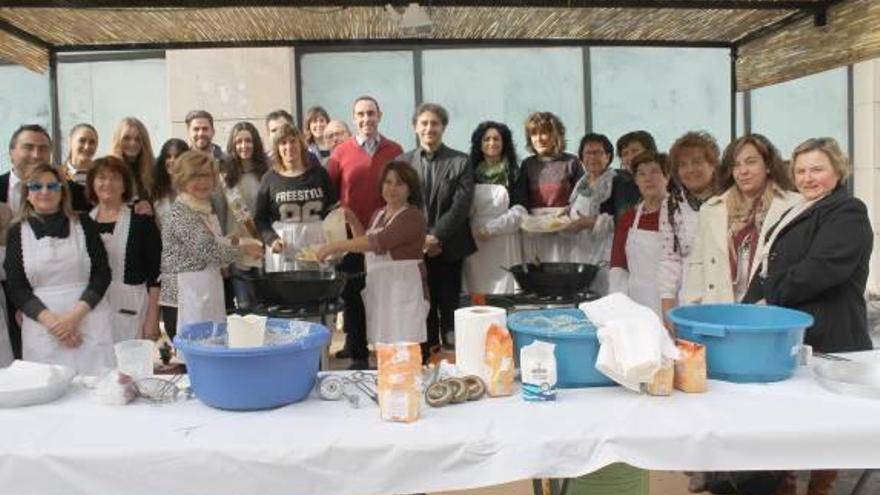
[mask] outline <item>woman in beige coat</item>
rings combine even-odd
[[[693,253],[689,259],[684,298],[685,303],[738,303],[744,295],[756,268],[755,255],[760,252],[766,233],[801,196],[792,191],[791,180],[776,148],[762,135],[752,134],[738,138],[727,147],[716,175],[720,194],[709,199],[700,209],[697,234]]]

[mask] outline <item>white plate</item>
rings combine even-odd
[[[41,404],[53,401],[64,395],[70,387],[71,381],[76,374],[74,370],[65,366],[19,361],[15,361],[10,367],[0,371],[0,408],[9,408]]]

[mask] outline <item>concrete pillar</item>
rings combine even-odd
[[[277,109],[284,109],[296,115],[294,51],[292,47],[275,47],[271,48],[240,48],[173,50],[166,51],[169,114],[172,122],[172,136],[186,139],[185,116],[188,111],[198,109],[208,110],[214,116],[216,133],[214,142],[226,150],[229,131],[236,122],[244,120],[251,121],[261,133],[264,143],[267,147],[264,120],[266,114]]]
[[[874,298],[880,298],[880,222],[880,168],[880,58],[854,65],[854,92],[853,96],[854,112],[854,133],[853,180],[854,192],[867,206],[874,230],[874,253],[871,264],[871,275],[868,282],[868,292]]]

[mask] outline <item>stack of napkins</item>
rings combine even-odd
[[[679,352],[658,316],[649,308],[636,303],[623,293],[614,293],[595,301],[582,303],[579,307],[598,329],[597,334],[600,345],[596,363],[596,368],[614,381],[634,391],[641,391],[642,384],[650,384],[653,380],[655,373],[671,361],[679,358]]]

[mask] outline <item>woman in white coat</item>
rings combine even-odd
[[[650,308],[660,317],[660,294],[658,288],[658,265],[656,261],[663,245],[659,227],[661,206],[665,198],[668,181],[668,167],[666,155],[644,152],[631,161],[630,168],[642,199],[637,205],[625,211],[616,228],[611,256],[610,287],[611,292],[624,292],[635,302]]]
[[[717,190],[724,192],[707,200],[700,210],[696,241],[688,263],[684,301],[688,303],[730,303],[742,301],[756,268],[755,255],[761,252],[766,233],[790,207],[800,199],[800,195],[792,191],[791,179],[775,146],[761,134],[751,134],[739,138],[726,147],[717,175]]]
[[[89,214],[95,221],[107,252],[112,275],[112,280],[106,298],[112,312],[114,342],[144,338],[154,340],[159,338],[159,275],[162,246],[160,234],[154,216],[135,214],[128,205],[133,193],[133,181],[129,169],[122,160],[112,155],[95,160],[86,177],[86,194],[90,201],[98,204]]]
[[[659,229],[663,244],[659,266],[658,282],[661,300],[661,311],[663,315],[678,305],[682,297],[687,264],[692,252],[696,236],[700,208],[707,199],[714,194],[714,175],[720,161],[720,151],[715,139],[704,131],[691,131],[678,138],[670,149],[669,157],[670,171],[670,184],[669,193],[661,208]]]
[[[522,250],[519,232],[520,220],[527,212],[522,205],[511,205],[510,191],[516,179],[518,163],[510,129],[502,123],[487,121],[478,125],[471,137],[470,163],[474,167],[475,177],[474,199],[471,210],[471,226],[478,250],[464,260],[464,281],[467,292],[474,296],[489,294],[513,294],[517,287],[513,276],[501,268],[521,264]]]
[[[346,218],[355,238],[328,243],[317,250],[317,257],[322,260],[334,254],[349,252],[364,252],[367,271],[366,286],[362,293],[366,310],[367,336],[370,343],[425,342],[427,338],[426,321],[429,305],[423,250],[427,228],[427,221],[422,208],[421,188],[418,173],[406,161],[391,161],[384,167],[380,180],[381,194],[386,205],[374,213],[369,228],[365,231],[351,210],[346,210]],[[364,363],[353,363],[352,368],[362,367]]]
[[[216,162],[213,157],[199,151],[190,150],[177,157],[173,180],[178,193],[162,231],[161,289],[160,296],[166,332],[172,337],[184,325],[201,321],[225,321],[226,316],[223,283],[221,270],[235,261],[240,252],[248,256],[261,257],[263,248],[258,244],[243,244],[238,247],[238,238],[223,238],[218,218],[212,211],[210,198],[217,185],[218,173]]]
[[[601,134],[589,133],[582,138],[579,148],[579,154],[585,173],[576,184],[570,198],[569,216],[571,221],[562,236],[573,236],[573,247],[570,262],[594,264],[600,267],[590,288],[599,294],[607,294],[609,285],[609,272],[608,268],[615,226],[612,195],[615,172],[610,166],[614,155],[613,145],[607,137]]]
[[[4,265],[13,304],[23,312],[22,332],[23,360],[70,366],[81,374],[98,374],[115,366],[109,306],[102,300],[111,280],[111,275],[106,252],[94,222],[86,215],[75,214],[70,207],[70,193],[61,171],[47,164],[35,166],[20,185],[24,201],[19,212],[19,220],[11,226],[8,234],[7,255]]]

